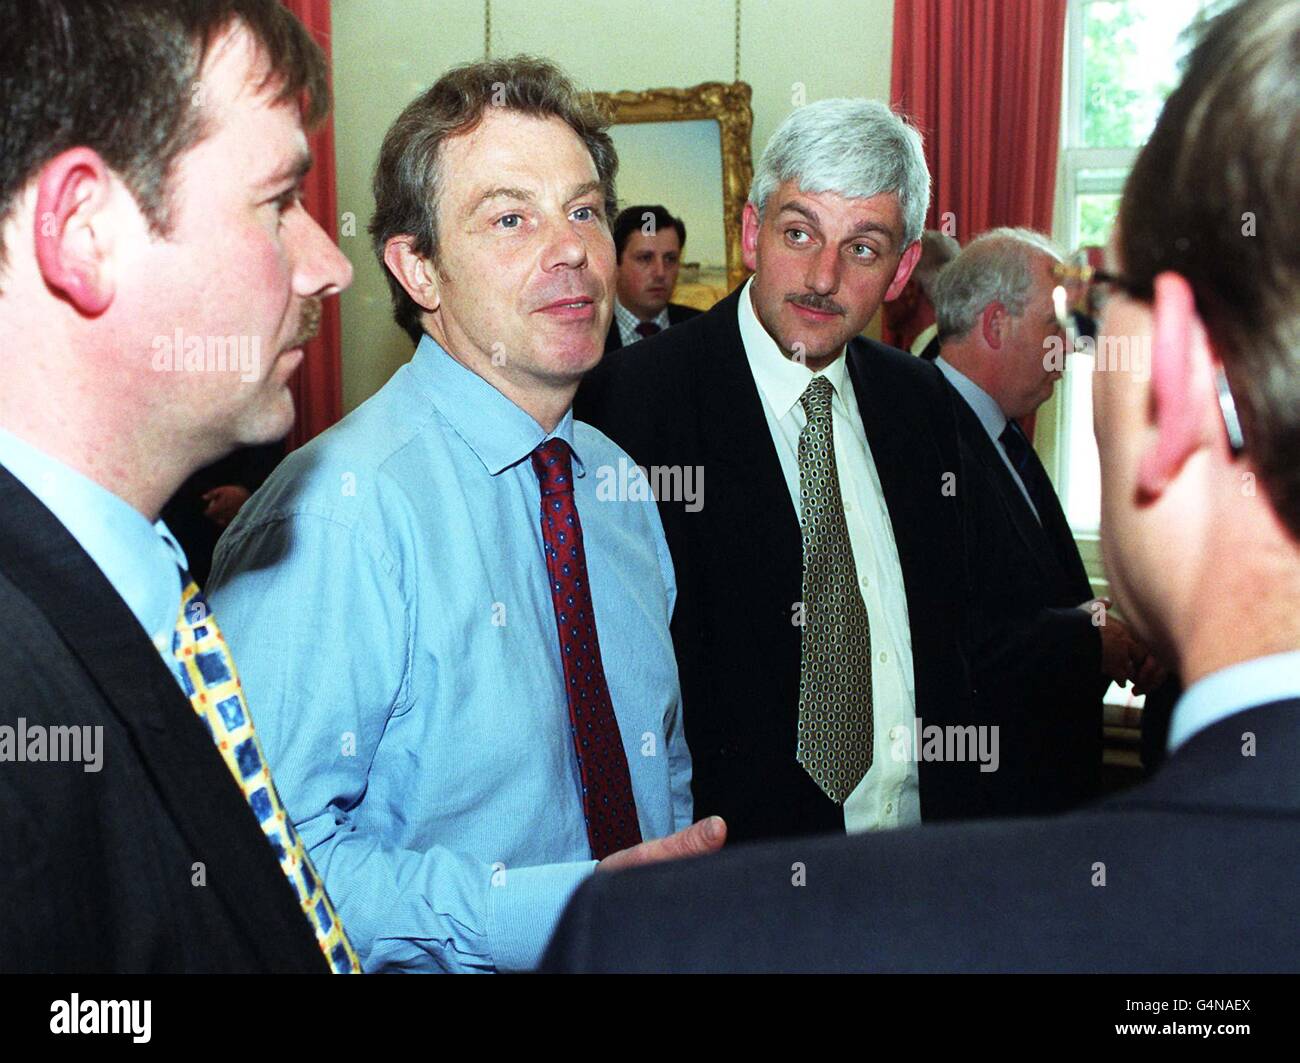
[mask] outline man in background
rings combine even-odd
[[[1151,780],[1090,810],[1043,820],[995,822],[755,848],[700,862],[620,876],[585,888],[565,918],[546,966],[551,970],[1295,971],[1300,963],[1300,593],[1300,303],[1300,175],[1292,151],[1300,130],[1300,83],[1293,74],[1300,33],[1299,0],[1249,0],[1209,21],[1127,182],[1110,261],[1111,288],[1100,331],[1117,356],[1094,374],[1095,425],[1102,463],[1102,545],[1116,599],[1140,636],[1177,668],[1187,688],[1173,713],[1167,762]]]
[[[695,308],[670,302],[676,283],[686,240],[686,229],[683,221],[673,216],[662,206],[641,205],[627,208],[618,215],[612,228],[617,260],[616,294],[611,322],[605,346],[605,354],[631,345],[701,313]]]
[[[1076,806],[1098,795],[1102,770],[1103,695],[1110,682],[1149,684],[1161,677],[1143,643],[1093,595],[1075,539],[1052,484],[1018,421],[1032,416],[1051,396],[1061,373],[1051,355],[1064,342],[1052,301],[1060,255],[1041,234],[1021,229],[996,229],[975,238],[939,276],[934,295],[942,354],[936,362],[954,393],[970,456],[967,490],[981,493],[977,576],[983,600],[998,602],[998,622],[978,625],[974,663],[981,719],[1000,723],[1001,765],[989,780],[984,810],[991,815],[1044,814]]]
[[[159,512],[184,479],[237,447],[278,441],[294,421],[288,382],[319,317],[318,301],[347,287],[352,268],[301,205],[301,181],[311,162],[305,133],[330,107],[325,59],[302,26],[273,0],[196,3],[171,0],[0,0],[0,351],[0,762],[0,968],[43,971],[355,971],[359,966],[314,868],[279,801],[230,652]],[[240,365],[207,359],[236,338]]]
[[[883,304],[885,341],[931,361],[937,356],[939,348],[933,298],[935,282],[940,272],[960,251],[960,246],[954,238],[938,231],[926,229],[922,234],[920,258],[907,283],[896,298]]]

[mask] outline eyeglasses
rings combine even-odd
[[[1074,282],[1085,284],[1103,284],[1118,289],[1131,299],[1150,303],[1153,293],[1150,283],[1142,284],[1120,274],[1113,273],[1084,264],[1057,263],[1053,269],[1055,277],[1062,282]],[[1214,379],[1217,399],[1232,458],[1238,457],[1245,451],[1245,441],[1235,401],[1222,363],[1215,362]],[[1057,323],[1077,353],[1080,347],[1069,305],[1068,294],[1063,283],[1053,289],[1053,302]]]

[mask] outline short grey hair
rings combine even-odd
[[[778,127],[760,157],[748,197],[761,217],[770,196],[782,182],[793,180],[807,193],[834,192],[847,197],[866,198],[886,193],[897,195],[903,219],[903,248],[920,239],[930,198],[930,178],[919,133],[907,120],[880,102],[854,97],[821,100],[798,108]]]
[[[963,337],[974,327],[984,309],[993,302],[1000,302],[1014,316],[1020,316],[1025,310],[1033,280],[1033,263],[1038,256],[1046,255],[1056,262],[1062,261],[1062,254],[1046,236],[1033,230],[1021,228],[998,228],[984,233],[972,240],[937,276],[933,298],[940,341]]]

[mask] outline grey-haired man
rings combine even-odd
[[[997,760],[991,732],[959,758],[921,760],[918,739],[926,725],[969,724],[967,565],[959,496],[959,457],[952,403],[934,366],[858,336],[886,299],[898,295],[917,262],[930,185],[919,134],[882,103],[837,98],[800,108],[777,130],[759,162],[743,221],[744,260],[755,276],[709,312],[606,360],[579,391],[576,409],[646,466],[704,470],[707,489],[702,506],[663,496],[659,505],[678,578],[678,604],[673,626],[697,811],[724,815],[732,840],[888,828],[963,814]]]

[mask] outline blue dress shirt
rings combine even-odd
[[[161,519],[152,523],[130,504],[101,485],[8,432],[0,429],[0,463],[52,512],[95,563],[132,612],[179,683],[178,666],[172,651],[172,640],[180,610],[182,591],[179,569],[188,568],[184,553]]]
[[[1167,748],[1171,753],[1198,732],[1240,711],[1277,701],[1300,697],[1300,650],[1259,657],[1222,669],[1200,679],[1183,693],[1174,707],[1167,739]]]
[[[1041,519],[1025,485],[1001,442],[1001,436],[1008,423],[1008,418],[994,398],[939,355],[935,360],[936,365],[973,411],[992,442],[995,450],[999,455],[1036,519],[1041,523]]]
[[[527,969],[535,965],[568,898],[592,869],[540,525],[540,487],[528,456],[549,436],[530,416],[426,337],[385,387],[339,424],[287,458],[239,514],[217,546],[209,596],[240,670],[277,785],[368,971]],[[681,727],[678,678],[669,624],[676,591],[670,557],[650,491],[610,491],[625,452],[569,412],[554,430],[574,451],[575,488],[604,667],[628,761],[643,839],[664,836],[691,823],[690,762]]]

